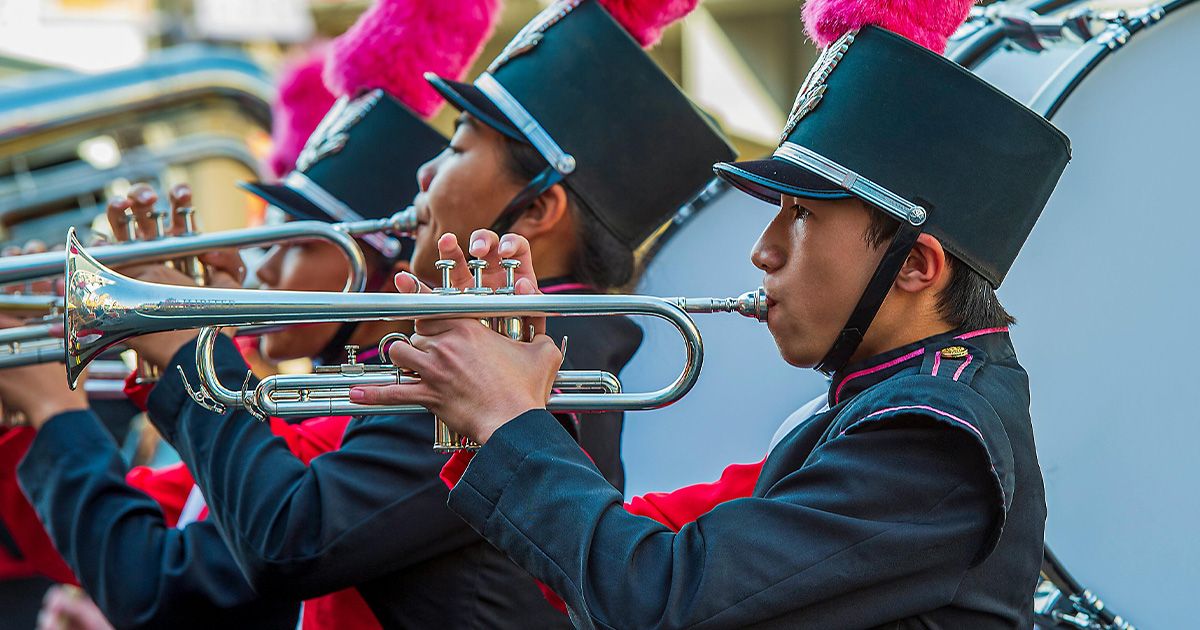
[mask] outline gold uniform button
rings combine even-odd
[[[966,357],[969,353],[967,349],[961,346],[951,346],[953,347],[948,347],[940,351],[941,357],[947,359],[960,359]]]

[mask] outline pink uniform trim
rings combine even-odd
[[[968,355],[966,360],[955,372],[953,376],[952,380],[958,381],[963,372],[972,361],[974,356]]]
[[[880,371],[911,359],[921,355],[926,351],[923,347],[908,354],[883,364],[856,372],[846,377],[839,385],[834,394],[834,404],[838,403],[841,391],[846,384],[853,379]]]
[[[955,339],[968,339],[988,334],[999,333],[1005,333],[1009,332],[1009,327],[999,327],[997,328],[983,329],[970,332],[955,337]]]
[[[546,287],[541,289],[542,293],[550,294],[576,290],[595,291],[595,287],[581,283],[568,283]]]
[[[941,359],[941,353],[936,353],[933,366],[931,373],[932,376],[937,376],[940,367]]]
[[[931,412],[949,419],[962,425],[968,428],[983,441],[983,436],[979,430],[971,424],[952,414],[926,405],[906,405],[883,409],[872,413],[866,416],[862,419],[854,423],[839,433],[839,437],[843,436],[848,431],[852,428],[867,421],[876,416],[896,411],[917,410],[921,410]]]

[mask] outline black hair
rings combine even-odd
[[[604,291],[629,285],[636,279],[636,266],[634,252],[611,232],[579,196],[569,186],[564,185],[570,210],[573,216],[578,247],[572,262],[572,276],[574,280]],[[535,148],[528,144],[504,136],[505,146],[506,166],[512,175],[523,184],[531,180],[547,167],[547,162]]]
[[[1005,310],[989,282],[980,274],[949,252],[946,252],[948,270],[951,275],[949,283],[937,296],[937,309],[940,316],[954,327],[974,330],[1009,326],[1015,323],[1015,318]],[[864,234],[865,241],[873,248],[878,249],[891,241],[899,226],[899,221],[864,201],[863,206],[870,215],[871,221]]]

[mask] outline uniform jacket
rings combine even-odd
[[[533,581],[446,508],[447,489],[437,475],[447,458],[432,451],[433,419],[427,414],[360,417],[350,423],[340,449],[302,466],[266,428],[243,412],[216,415],[191,403],[179,379],[163,379],[147,399],[151,419],[188,465],[207,499],[214,519],[251,585],[263,595],[309,597],[355,585],[385,628],[549,628],[566,626],[566,619],[545,602]],[[569,363],[618,372],[640,343],[640,329],[622,318],[556,318],[549,325],[551,336],[571,336]],[[246,370],[230,341],[219,338],[214,359],[222,382],[241,383]],[[188,344],[174,359],[195,383],[194,345]]]
[[[40,430],[17,471],[22,486],[50,535],[85,589],[116,628],[210,628],[223,624],[234,628],[246,622],[260,628],[294,629],[299,613],[299,599],[278,597],[261,598],[249,587],[212,523],[196,522],[178,530],[170,525],[155,499],[126,483],[127,468],[113,439],[91,411],[63,413],[50,419]]]
[[[545,412],[529,412],[498,430],[472,461],[450,495],[450,508],[564,599],[578,628],[804,628],[808,629],[1031,628],[1032,595],[1040,566],[1045,504],[1028,411],[1028,383],[1004,330],[949,332],[848,367],[834,377],[829,392],[830,409],[798,425],[769,453],[750,497],[725,501],[677,530],[630,512]]]
[[[82,414],[49,421],[35,440],[31,428],[20,452],[3,452],[0,463],[13,467],[24,456],[22,483],[37,500],[40,517],[56,535],[55,541],[82,569],[85,589],[93,594],[105,615],[119,628],[208,627],[219,621],[233,619],[267,628],[295,628],[296,604],[270,600],[259,603],[257,596],[241,576],[212,523],[202,522],[208,512],[188,470],[181,464],[156,469],[136,467],[120,480],[121,464],[115,443],[97,431],[94,419]],[[328,628],[368,630],[381,627],[356,591],[349,589],[305,602],[303,620],[305,630]],[[271,428],[303,463],[338,446],[349,417],[318,418],[294,426],[273,418]],[[42,537],[25,545],[37,571],[74,584],[75,578],[49,541],[34,509],[18,491],[21,506],[6,502],[2,513],[30,537]],[[131,399],[143,402],[150,387],[126,387]],[[12,484],[0,485],[0,492],[16,489],[15,475]],[[188,545],[186,553],[170,553],[182,543]],[[152,510],[145,498],[152,498],[162,512]],[[166,554],[146,548],[159,542]],[[185,535],[171,528],[196,529]],[[58,484],[66,479],[76,481],[64,486]]]

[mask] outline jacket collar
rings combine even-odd
[[[910,372],[920,367],[927,353],[940,351],[948,346],[969,345],[980,349],[993,357],[1012,353],[1007,327],[977,330],[957,329],[917,341],[848,365],[833,375],[828,392],[828,398],[830,407],[850,399],[859,393],[874,385],[903,372]]]

